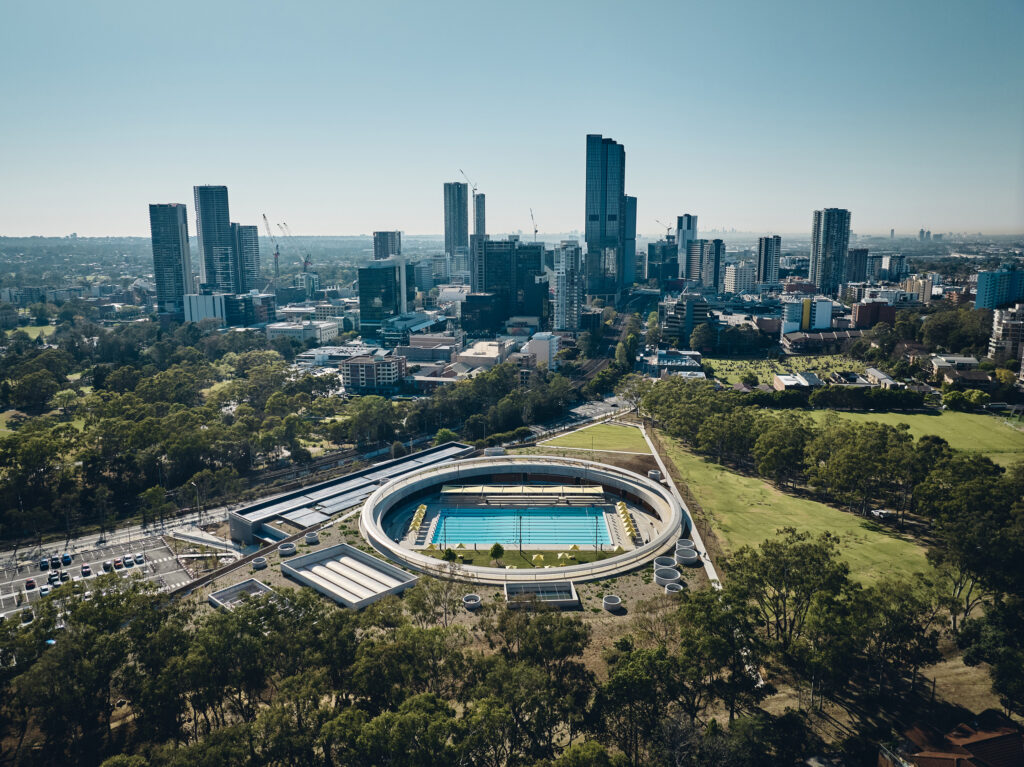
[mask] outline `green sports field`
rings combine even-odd
[[[606,424],[598,424],[539,443],[546,446],[618,451],[650,453],[649,449],[641,431],[637,428],[626,426]]]
[[[884,413],[836,412],[842,418],[859,422],[873,421],[893,425],[908,424],[911,435],[917,438],[926,435],[934,435],[943,438],[954,448],[965,451],[982,453],[1001,465],[1007,466],[1024,459],[1024,430],[1010,426],[1001,416],[950,411],[936,411],[936,414],[916,413],[912,414]],[[810,414],[818,420],[823,420],[829,411],[814,411]]]
[[[704,509],[727,554],[745,545],[755,546],[783,527],[793,527],[816,535],[827,530],[840,537],[840,549],[851,570],[852,577],[866,585],[883,575],[909,575],[930,569],[925,557],[925,548],[900,535],[891,525],[883,525],[811,500],[788,495],[762,480],[737,474],[689,452],[667,437],[662,437],[668,453],[695,497]]]

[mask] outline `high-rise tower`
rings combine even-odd
[[[459,182],[445,182],[444,189],[445,253],[451,256],[461,255],[465,257],[468,253],[469,245],[468,204],[468,184]]]
[[[778,284],[778,275],[781,250],[781,236],[772,236],[760,237],[758,241],[758,249],[756,269],[756,284]]]
[[[579,329],[585,295],[583,254],[579,243],[574,240],[563,241],[554,251],[555,299],[555,306],[553,324],[555,330],[575,331]]]
[[[231,223],[234,259],[233,269],[234,291],[238,293],[244,293],[258,288],[259,272],[259,251],[258,228],[254,225],[242,225],[235,223]]]
[[[373,233],[373,257],[376,261],[388,258],[392,256],[401,255],[401,231],[377,231]]]
[[[149,208],[158,312],[175,314],[183,312],[185,294],[194,291],[187,220],[186,205],[178,203],[165,204],[151,204]]]
[[[486,234],[486,202],[484,193],[478,193],[473,195],[474,235],[481,236]]]
[[[226,186],[195,186],[194,191],[200,263],[200,282],[220,292],[235,292],[236,286],[234,248],[228,203],[228,191]]]
[[[634,267],[625,265],[628,204],[624,190],[625,152],[623,145],[595,133],[586,136],[585,242],[587,251],[586,256],[587,290],[589,294],[617,298]],[[632,209],[635,217],[635,204]]]
[[[810,279],[823,295],[835,296],[845,276],[845,266],[849,242],[851,216],[849,211],[844,209],[828,208],[815,211],[813,215],[810,267]]]
[[[685,280],[694,280],[699,279],[699,273],[695,274],[690,271],[690,265],[687,257],[689,250],[689,244],[697,238],[697,216],[692,214],[684,214],[677,217],[676,242],[678,260],[679,278]]]

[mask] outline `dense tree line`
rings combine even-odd
[[[828,502],[862,515],[879,506],[916,514],[928,521],[935,545],[928,555],[936,568],[936,584],[953,633],[966,651],[967,662],[989,662],[993,669],[993,686],[1009,710],[1024,712],[1024,641],[1018,629],[1024,624],[1024,506],[1024,463],[1005,470],[985,456],[958,452],[943,439],[929,435],[915,440],[905,428],[875,422],[855,423],[833,415],[820,423],[797,411],[772,412],[751,405],[741,393],[716,391],[708,384],[674,378],[654,384],[640,385],[633,394],[644,413],[653,418],[658,426],[690,448],[714,460],[760,476],[784,488],[799,487]]]
[[[288,366],[297,350],[288,340],[269,343],[262,333],[251,331],[223,333],[213,324],[187,324],[170,331],[148,321],[105,329],[79,317],[60,325],[47,345],[14,332],[0,361],[0,405],[20,409],[6,424],[15,430],[0,437],[0,538],[19,539],[59,530],[69,534],[83,524],[105,526],[120,517],[141,512],[148,522],[182,507],[210,503],[235,494],[252,472],[284,462],[304,462],[311,459],[310,442],[368,450],[436,433],[439,428],[457,429],[466,440],[479,441],[558,416],[580,396],[568,378],[541,369],[522,387],[516,367],[503,364],[468,381],[442,387],[431,396],[410,402],[375,396],[341,398],[338,375],[309,375]]]

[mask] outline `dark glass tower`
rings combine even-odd
[[[828,208],[813,213],[810,267],[810,279],[822,294],[829,296],[835,296],[846,275],[846,262],[849,240],[851,216],[849,210]]]
[[[781,250],[781,237],[776,235],[759,238],[756,272],[756,282],[760,284],[776,284],[778,280],[779,265]]]
[[[184,295],[194,291],[187,223],[187,213],[185,204],[174,203],[170,204],[151,204],[149,208],[155,280],[159,313],[182,314],[184,307]]]
[[[236,290],[237,282],[235,270],[234,245],[228,203],[228,192],[226,186],[195,186],[194,190],[200,263],[200,282],[219,292],[232,292]]]
[[[588,294],[616,299],[621,292],[627,275],[626,260],[627,202],[624,190],[625,156],[624,146],[609,138],[590,133],[586,138],[585,241],[586,245],[587,289]]]
[[[258,288],[260,259],[258,233],[258,228],[253,225],[242,225],[235,223],[231,223],[234,256],[233,273],[235,284],[234,290],[238,293],[244,293]]]
[[[385,319],[406,312],[415,298],[415,275],[413,267],[399,257],[370,262],[366,267],[358,268],[358,285],[360,312],[360,326],[363,333],[369,335],[378,332]]]
[[[445,252],[452,257],[457,254],[468,255],[469,243],[468,184],[459,182],[446,182],[444,188]]]

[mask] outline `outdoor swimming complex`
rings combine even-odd
[[[587,581],[628,571],[672,547],[675,541],[690,530],[689,517],[667,488],[657,481],[614,466],[560,457],[506,455],[462,460],[419,468],[380,487],[367,498],[360,516],[360,531],[377,552],[419,572],[440,573],[468,582],[503,584],[512,582]],[[494,543],[499,543],[517,564],[498,563],[480,564]],[[451,565],[440,558],[442,552],[451,549],[457,558]]]

